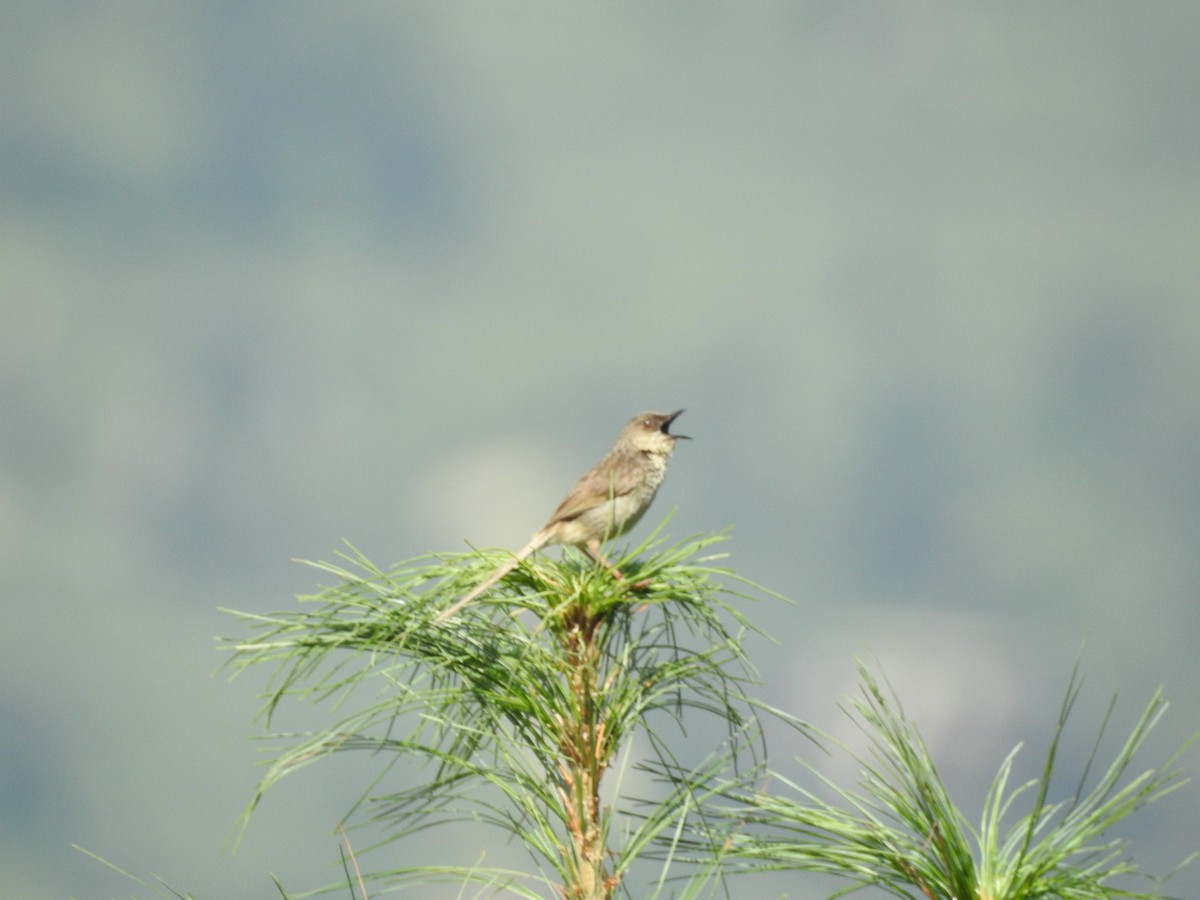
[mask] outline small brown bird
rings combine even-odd
[[[621,573],[601,554],[602,541],[620,536],[636,525],[651,504],[666,474],[667,462],[677,440],[689,436],[669,434],[669,425],[685,411],[681,409],[670,414],[647,412],[637,415],[623,428],[611,450],[589,472],[582,476],[545,525],[513,557],[472,590],[439,615],[435,621],[441,622],[450,617],[501,579],[524,559],[542,547],[555,544],[571,545],[581,548],[590,558],[605,563],[618,578]]]

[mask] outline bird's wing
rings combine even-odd
[[[608,502],[612,498],[621,497],[635,490],[644,477],[634,460],[625,460],[615,454],[611,454],[580,479],[555,511],[548,524],[577,518],[589,510]]]

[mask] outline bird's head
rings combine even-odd
[[[623,429],[621,440],[626,441],[642,452],[668,455],[673,451],[675,443],[678,439],[690,439],[687,435],[670,434],[669,428],[672,422],[685,411],[681,409],[671,413],[644,412],[634,417]]]

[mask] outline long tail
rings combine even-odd
[[[515,553],[512,558],[498,568],[483,581],[435,618],[434,624],[439,624],[452,616],[472,601],[485,592],[516,567],[523,560],[546,544],[547,536],[542,532],[538,532],[529,543]]]

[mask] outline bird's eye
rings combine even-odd
[[[649,429],[653,429],[653,421],[647,418],[643,420],[642,424],[644,428]]]

